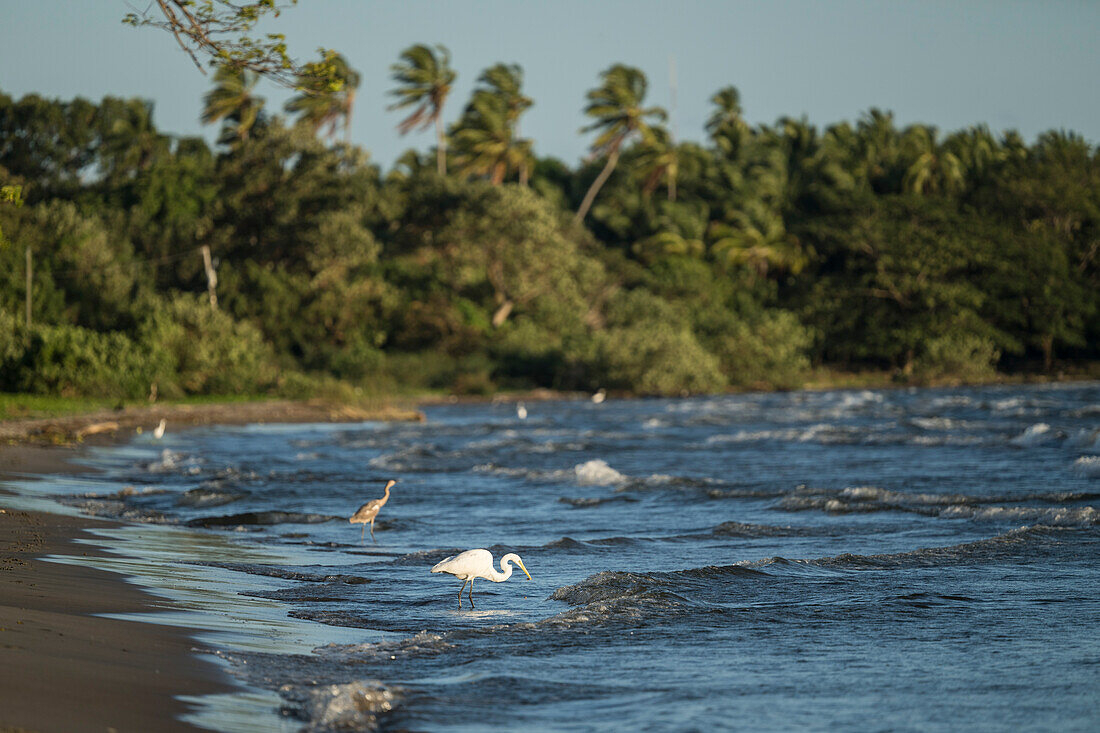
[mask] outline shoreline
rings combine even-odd
[[[100,614],[152,612],[163,606],[163,600],[128,582],[123,575],[90,567],[49,561],[50,556],[107,555],[107,551],[79,541],[90,537],[88,530],[115,526],[119,523],[84,517],[4,508],[0,514],[0,730],[47,732],[90,730],[170,732],[200,730],[180,718],[197,707],[180,700],[180,695],[198,696],[230,692],[239,688],[214,661],[194,653],[196,643],[186,628],[104,617]],[[68,461],[75,455],[61,448],[0,447],[0,479],[61,475],[83,470]],[[0,508],[8,504],[0,494]]]
[[[313,402],[274,402],[135,407],[54,418],[0,421],[0,733],[61,733],[108,730],[159,733],[204,730],[182,719],[199,708],[186,700],[245,689],[212,657],[203,658],[193,629],[148,622],[103,617],[96,614],[149,613],[165,608],[166,601],[129,582],[127,575],[81,565],[49,561],[50,556],[110,556],[108,549],[81,541],[94,538],[90,531],[124,525],[88,516],[17,509],[4,498],[16,496],[2,484],[10,480],[42,479],[93,470],[73,463],[85,445],[123,445],[140,426],[150,429],[163,417],[173,427],[218,424],[334,422],[357,422],[369,420],[423,420],[422,412],[394,406],[371,410]]]
[[[98,410],[62,416],[0,420],[0,446],[97,444],[102,445],[124,442],[132,433],[153,429],[161,419],[166,420],[168,430],[203,425],[239,425],[257,423],[345,423],[369,421],[422,421],[425,417],[418,409],[399,403],[367,408],[318,400],[304,401],[267,400],[252,402],[216,402],[201,404],[150,405]]]

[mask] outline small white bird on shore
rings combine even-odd
[[[600,404],[604,402],[606,398],[606,391],[604,388],[600,388],[598,391],[591,396],[591,401],[595,404]]]
[[[166,419],[162,418],[157,426],[154,430],[153,434],[155,439],[159,440],[163,437],[165,433],[166,423]]]
[[[386,503],[390,496],[390,488],[397,483],[392,479],[387,481],[384,491],[384,496],[378,499],[372,500],[362,505],[349,519],[349,523],[360,523],[364,525],[361,535],[361,543],[365,538],[366,526],[369,522],[372,541],[374,540],[373,527],[377,516],[380,510]]]
[[[455,556],[449,557],[438,563],[431,569],[430,573],[449,573],[464,581],[463,585],[459,592],[459,609],[461,610],[461,601],[462,593],[468,582],[469,590],[468,596],[471,608],[475,608],[472,596],[473,582],[475,578],[482,578],[495,582],[503,582],[511,576],[513,571],[512,562],[518,565],[530,581],[531,577],[520,557],[514,553],[505,554],[500,561],[502,572],[498,572],[494,567],[492,553],[485,549],[470,549]]]
[[[528,412],[523,402],[519,402],[517,406],[517,417],[522,420],[526,420],[528,416]]]

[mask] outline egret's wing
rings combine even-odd
[[[450,562],[455,559],[456,556],[449,556],[435,565],[433,567],[430,572],[434,573],[443,572],[446,565]]]

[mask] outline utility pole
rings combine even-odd
[[[211,306],[215,311],[217,308],[217,297],[216,293],[217,277],[216,272],[213,266],[210,249],[208,245],[203,245],[201,249],[202,253],[205,271],[208,282],[208,292]]]
[[[32,253],[31,248],[28,244],[25,251],[26,255],[26,295],[25,299],[26,311],[26,328],[29,336],[32,323]]]

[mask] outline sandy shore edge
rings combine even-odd
[[[215,424],[334,422],[424,419],[416,409],[396,407],[368,411],[325,403],[277,402],[134,408],[58,418],[0,422],[0,733],[70,733],[78,731],[143,731],[149,733],[201,730],[179,719],[193,709],[177,697],[224,693],[240,689],[217,664],[193,652],[198,645],[184,628],[97,617],[91,614],[149,612],[163,607],[164,601],[127,582],[122,576],[107,571],[44,560],[49,555],[87,556],[107,552],[75,540],[88,536],[87,530],[119,525],[97,519],[14,509],[2,484],[6,480],[89,471],[71,462],[81,453],[73,444],[109,444],[125,442],[139,426],[148,429],[163,417],[173,427]]]
[[[0,634],[0,731],[37,731],[43,733],[81,731],[192,731],[197,729],[178,718],[192,709],[175,696],[228,692],[236,688],[216,664],[193,653],[195,643],[182,628],[98,617],[91,614],[155,611],[163,602],[115,574],[88,567],[45,561],[44,555],[88,556],[98,552],[94,547],[74,541],[92,528],[112,526],[111,522],[15,509],[0,495]],[[66,474],[76,470],[69,461],[75,454],[72,449],[8,446],[0,447],[0,481],[13,476]]]

